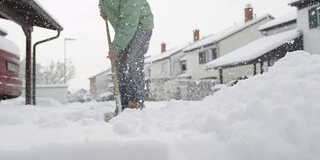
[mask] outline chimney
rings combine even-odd
[[[194,42],[198,40],[199,40],[200,36],[200,30],[196,29],[193,31],[193,38]]]
[[[166,52],[166,43],[161,43],[161,53]]]
[[[244,10],[245,14],[245,22],[247,22],[253,19],[253,9],[251,5],[252,4],[247,4]]]

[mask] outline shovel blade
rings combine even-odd
[[[109,112],[104,114],[104,118],[105,122],[108,122],[117,115],[116,114],[115,112]]]

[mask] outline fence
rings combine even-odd
[[[162,78],[160,79],[148,79],[146,82],[146,100],[153,101],[165,101],[173,99],[182,100],[201,100],[205,97],[213,94],[214,92],[214,86],[217,82],[214,80],[200,80],[178,79]]]

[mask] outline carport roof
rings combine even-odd
[[[31,28],[31,27],[35,26],[39,27],[54,30],[61,31],[63,30],[62,26],[58,23],[58,21],[53,18],[36,0],[4,0],[0,1],[0,18],[11,20],[17,23],[23,27]]]
[[[210,69],[225,68],[234,67],[240,65],[248,64],[257,58],[280,46],[289,42],[289,43],[294,39],[302,35],[302,33],[296,29],[291,30],[280,33],[268,36],[263,37],[246,45],[227,54],[217,59],[206,64],[206,69]]]

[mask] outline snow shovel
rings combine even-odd
[[[119,90],[118,77],[117,70],[115,65],[116,63],[114,58],[110,58],[111,63],[112,79],[114,87],[114,95],[116,102],[116,108],[114,112],[105,113],[104,118],[106,122],[109,122],[112,118],[116,116],[121,112],[122,112],[122,108],[120,95]],[[111,41],[109,27],[107,19],[105,19],[106,25],[107,38],[108,42],[109,50],[110,52],[110,47]]]

